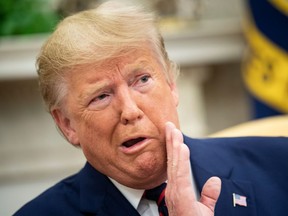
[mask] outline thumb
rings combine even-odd
[[[214,212],[215,206],[220,194],[221,188],[221,182],[220,178],[216,177],[211,177],[211,178],[207,180],[207,181],[204,185],[201,193],[201,197],[200,202],[206,206],[213,212]]]

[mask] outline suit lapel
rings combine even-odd
[[[220,177],[222,183],[221,187],[221,191],[219,199],[218,199],[215,211],[215,216],[244,216],[242,215],[249,216],[257,216],[255,199],[254,195],[253,188],[250,182],[244,181],[234,180],[227,175],[220,176],[215,173],[212,173],[203,168],[199,166],[194,162],[194,164],[192,167],[196,183],[198,188],[202,189],[205,183],[210,177],[215,176]],[[247,197],[247,206],[245,207],[238,205],[234,206],[233,199],[233,193],[243,196]],[[222,214],[218,214],[219,211]]]
[[[88,162],[82,171],[81,171],[79,176],[80,188],[80,195],[81,211],[93,215],[107,215],[116,215],[139,216],[137,211],[114,185],[106,176],[96,171]]]
[[[107,193],[101,209],[102,209],[103,213],[105,212],[106,213],[102,215],[116,215],[139,216],[139,214],[137,211],[128,201],[117,188],[113,185],[113,187],[109,187],[107,191]]]
[[[237,216],[255,216],[257,215],[255,199],[253,190],[252,186],[250,182],[231,180],[232,179],[227,179],[221,178],[222,183],[222,187],[220,196],[216,206],[216,212],[215,216],[218,216],[217,212],[225,212],[226,215]],[[241,206],[236,203],[234,203],[233,198],[233,193],[246,197],[247,206]]]
[[[222,158],[218,155],[217,151],[214,152],[212,148],[217,148],[217,146],[213,146],[213,142],[208,146],[200,140],[192,140],[189,138],[185,137],[184,141],[188,146],[190,150],[190,155],[191,165],[196,184],[198,189],[202,190],[203,186],[208,179],[213,176],[217,176],[221,178],[222,183],[220,196],[217,203],[215,211],[215,216],[244,216],[257,216],[255,200],[252,186],[250,182],[245,181],[233,180],[233,167],[228,163],[222,160]],[[233,199],[233,193],[243,196],[247,197],[247,207],[236,205],[234,208]],[[218,214],[219,211],[222,214]]]

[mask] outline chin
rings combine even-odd
[[[146,162],[145,166],[141,166],[140,170],[138,170],[138,177],[137,185],[134,185],[134,188],[143,189],[147,189],[152,188],[159,185],[165,181],[167,180],[167,164],[165,160],[165,162],[153,161],[149,161],[148,165]]]
[[[164,169],[166,169],[167,164],[165,155],[163,154],[157,154],[149,152],[145,152],[147,153],[144,153],[136,159],[135,164],[140,173],[142,173],[147,176],[147,175],[150,176],[161,171],[163,172]]]
[[[167,173],[165,168],[165,171],[161,173],[156,173],[158,174],[154,176],[149,178],[149,180],[146,184],[144,189],[150,189],[160,185],[161,184],[167,180]]]
[[[155,187],[159,185],[167,180],[167,174],[166,169],[164,172],[154,173],[155,174],[148,176],[143,177],[145,178],[140,178],[134,179],[130,182],[127,182],[126,186],[136,189],[150,189]]]

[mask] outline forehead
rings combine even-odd
[[[119,72],[123,75],[126,73],[132,72],[138,69],[147,68],[157,71],[162,71],[158,59],[155,54],[152,50],[147,48],[146,49],[135,49],[126,51],[119,54],[116,57],[104,60],[100,63],[94,63],[83,65],[77,67],[68,75],[68,79],[73,82],[85,77],[92,77],[97,78],[108,76],[110,77],[114,75],[119,74]]]
[[[108,59],[104,61],[100,64],[99,63],[98,68],[113,69],[117,66],[119,70],[120,69],[138,66],[145,66],[149,65],[154,66],[158,66],[155,53],[150,49],[146,48],[147,49],[142,48],[144,49],[135,49],[122,52],[120,54],[113,58]]]

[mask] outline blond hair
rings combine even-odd
[[[156,22],[152,13],[145,12],[141,7],[123,5],[112,1],[104,3],[95,9],[83,11],[68,17],[59,23],[56,29],[43,46],[37,59],[36,65],[39,78],[39,83],[41,92],[49,112],[56,107],[60,106],[67,92],[65,81],[65,74],[74,68],[81,65],[101,63],[107,59],[117,57],[126,50],[133,49],[138,49],[142,47],[144,42],[150,44],[156,55],[158,61],[162,65],[167,78],[168,82],[174,82],[178,74],[178,67],[169,59],[165,49],[163,39],[156,26]]]

